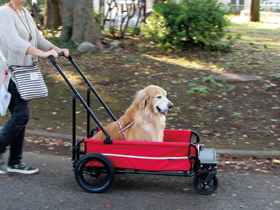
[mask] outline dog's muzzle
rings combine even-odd
[[[159,112],[159,114],[165,115],[166,116],[167,115],[169,110],[173,107],[173,104],[171,103],[170,102],[167,106],[167,107],[169,109],[165,110],[160,109],[157,105],[157,108]]]

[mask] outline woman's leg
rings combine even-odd
[[[0,132],[0,154],[5,153],[6,147],[10,145],[10,157],[8,161],[8,165],[13,165],[21,163],[22,153],[22,149],[24,138],[25,131],[25,127],[28,122],[30,118],[30,110],[29,103],[21,99],[16,87],[13,81],[11,79],[8,90],[12,95],[11,101],[9,107],[11,113],[11,117],[5,124]]]
[[[10,156],[8,161],[8,165],[15,165],[21,163],[22,155],[22,151],[23,145],[25,134],[25,127],[21,129],[21,130],[15,138],[13,142],[10,145]]]

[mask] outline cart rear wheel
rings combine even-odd
[[[75,168],[75,177],[77,182],[80,186],[82,188],[87,192],[96,193],[102,192],[109,188],[113,181],[114,180],[115,172],[114,168],[112,164],[108,158],[103,155],[95,153],[91,153],[84,156],[80,159]]]
[[[208,195],[212,193],[217,189],[218,185],[218,180],[216,176],[216,175],[212,178],[208,184],[205,184],[204,182],[209,172],[210,171],[200,171],[200,172],[196,174],[193,180],[193,185],[196,191],[204,195]]]

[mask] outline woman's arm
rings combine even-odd
[[[51,54],[56,60],[58,56],[58,53],[54,50],[47,51],[45,52],[36,48],[35,48],[31,46],[29,46],[29,48],[27,50],[26,54],[28,54],[44,58],[48,58]]]

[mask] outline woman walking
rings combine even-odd
[[[58,52],[64,52],[65,57],[68,57],[69,53],[68,49],[61,49],[54,45],[42,37],[36,26],[30,14],[27,9],[23,8],[23,5],[27,0],[12,0],[7,4],[0,8],[0,49],[10,65],[29,66],[33,65],[32,56],[37,56],[43,58],[47,58],[52,55],[56,60],[58,56]],[[7,146],[10,146],[10,151],[7,171],[28,174],[38,173],[39,169],[34,167],[28,166],[21,162],[22,156],[22,150],[26,126],[30,118],[30,111],[29,102],[21,99],[17,90],[17,86],[14,78],[9,71],[4,83],[5,84],[0,83],[0,86],[5,85],[8,90],[12,95],[10,103],[8,108],[11,113],[11,117],[4,125],[0,132],[0,174],[7,173],[3,170],[4,163],[2,154],[6,151]],[[0,58],[0,81],[2,82],[4,78],[7,65]]]

